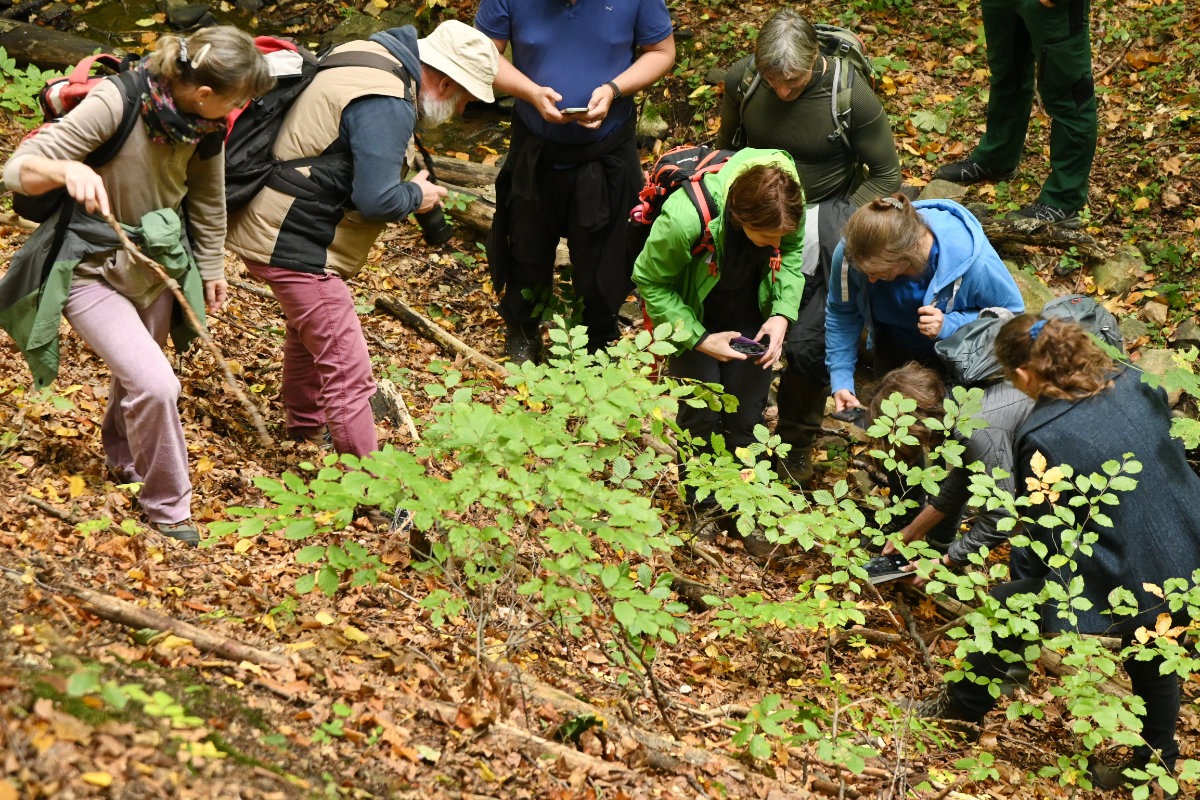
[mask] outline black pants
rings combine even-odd
[[[776,432],[786,444],[791,445],[795,454],[811,448],[820,432],[830,385],[825,359],[825,316],[827,288],[822,272],[818,270],[816,275],[807,277],[796,322],[791,326],[784,346],[785,368],[781,376],[778,394],[778,418]]]
[[[1158,672],[1164,659],[1158,657],[1148,661],[1137,661],[1130,658],[1123,665],[1130,678],[1133,691],[1145,704],[1142,737],[1149,745],[1135,748],[1135,758],[1148,759],[1151,748],[1160,751],[1164,766],[1173,771],[1179,753],[1175,734],[1180,708],[1180,692],[1178,678],[1174,673],[1163,675]],[[987,653],[972,653],[967,659],[977,676],[1002,679],[1010,665],[996,654],[1002,651],[1021,653],[1026,643],[1021,637],[994,637],[992,651]],[[964,711],[972,715],[982,716],[995,707],[996,699],[991,696],[987,687],[964,680],[950,685],[950,691]],[[1002,603],[1015,594],[1039,592],[1044,584],[1044,578],[1028,578],[1001,584],[990,593]],[[1133,638],[1128,633],[1121,644],[1126,647]],[[1043,609],[1043,615],[1055,613]]]
[[[608,221],[599,227],[580,221],[595,219],[602,205],[610,205],[610,197],[579,197],[577,172],[584,167],[557,169],[548,164],[537,166],[537,195],[534,199],[498,198],[498,203],[508,201],[514,221],[510,243],[507,282],[499,310],[510,329],[518,329],[531,336],[538,324],[537,307],[547,301],[553,290],[555,252],[561,237],[566,236],[571,259],[574,291],[582,305],[581,316],[589,336],[589,349],[602,348],[618,336],[617,312],[632,286],[631,267],[626,242],[628,210],[634,206],[642,179],[635,142],[631,138],[620,162],[623,179],[607,181],[606,187],[629,186],[629,196],[612,206],[624,212],[607,211]],[[592,208],[580,208],[581,203],[591,204]]]
[[[761,424],[773,373],[751,360],[722,362],[695,350],[688,350],[670,358],[668,369],[672,376],[720,384],[726,393],[738,398],[738,407],[734,412],[714,411],[707,407],[699,408],[682,405],[677,416],[678,425],[694,437],[701,439],[706,443],[697,448],[698,452],[714,452],[710,441],[715,433],[724,436],[726,450],[732,453],[736,448],[746,446],[754,441],[754,426]],[[690,487],[686,489],[686,502],[695,503],[695,491]],[[743,335],[752,336],[757,333],[758,324],[751,329],[742,331]],[[681,479],[686,471],[681,463]]]

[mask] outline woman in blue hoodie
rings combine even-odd
[[[874,348],[876,369],[879,374],[913,359],[936,368],[934,341],[947,337],[986,307],[1004,307],[1019,315],[1025,308],[1018,287],[985,235],[978,220],[962,206],[950,200],[909,201],[903,194],[879,198],[857,210],[846,225],[843,241],[834,254],[827,304],[826,355],[837,412],[862,406],[855,393],[854,377],[858,345],[864,325],[868,326],[868,346]]]

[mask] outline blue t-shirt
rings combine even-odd
[[[573,4],[563,0],[481,0],[475,19],[475,27],[492,39],[510,42],[514,66],[538,85],[553,87],[563,98],[558,108],[587,107],[594,90],[627,69],[636,57],[636,48],[657,43],[671,35],[672,23],[664,0],[577,0]],[[601,127],[593,131],[573,122],[562,125],[546,122],[532,105],[518,99],[515,113],[535,135],[563,144],[586,144],[598,141],[622,125],[634,112],[632,98],[627,96],[614,103]]]
[[[918,328],[918,310],[924,303],[924,299],[933,278],[939,250],[935,237],[925,269],[917,277],[903,277],[889,281],[868,282],[868,294],[872,316],[876,324],[876,336],[885,338],[893,345],[914,354],[928,354],[933,352],[933,340],[921,334]]]

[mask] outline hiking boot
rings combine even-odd
[[[531,361],[536,363],[540,356],[542,344],[539,332],[527,333],[520,330],[510,330],[506,336],[504,355],[510,365],[519,365]]]
[[[786,457],[776,459],[776,471],[780,478],[784,481],[797,486],[806,484],[812,479],[814,472],[810,448],[806,447],[800,448],[793,447]]]
[[[192,547],[197,547],[200,541],[198,529],[190,517],[182,521],[174,523],[156,522],[148,523],[150,528],[162,535]]]
[[[944,728],[960,734],[969,741],[973,742],[979,740],[983,716],[972,716],[962,708],[949,690],[949,684],[943,683],[936,693],[912,705],[913,716],[924,719],[939,720],[945,722]]]
[[[967,185],[982,182],[992,182],[1009,180],[1016,176],[1017,172],[1016,168],[1008,170],[997,170],[985,167],[975,162],[969,158],[943,165],[937,169],[934,175],[935,179],[944,180],[963,185]]]
[[[405,509],[400,508],[391,513],[385,512],[377,506],[361,506],[356,511],[356,517],[365,517],[369,524],[377,530],[383,529],[389,532],[402,531],[411,525],[410,513]]]
[[[1008,213],[1008,219],[1032,219],[1057,225],[1070,229],[1080,228],[1081,222],[1078,212],[1054,207],[1040,202],[1036,202],[1026,207]]]
[[[331,433],[325,425],[314,429],[292,429],[288,431],[288,436],[292,441],[309,444],[322,449],[333,449]]]
[[[1109,790],[1143,785],[1147,781],[1125,775],[1125,770],[1145,770],[1147,765],[1146,758],[1135,755],[1116,765],[1104,764],[1095,755],[1088,758],[1088,778],[1096,789]],[[1152,779],[1149,781],[1151,789],[1149,796],[1153,798],[1163,798],[1170,800],[1178,796],[1174,793],[1168,793],[1157,780]]]
[[[740,536],[745,552],[758,561],[767,561],[777,554],[780,546],[769,541],[761,528],[756,526],[751,532]]]

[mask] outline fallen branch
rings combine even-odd
[[[430,340],[446,349],[459,353],[500,374],[507,374],[507,369],[498,362],[468,345],[399,299],[391,296],[380,294],[375,298],[375,308],[400,319]]]
[[[238,279],[231,279],[227,280],[230,285],[257,296],[270,300],[275,301],[276,299],[273,293],[270,289],[257,286],[248,282]]]
[[[40,509],[46,513],[56,518],[74,525],[79,525],[83,520],[70,512],[58,508],[46,502],[27,494],[21,493],[19,499]]]
[[[980,220],[986,236],[994,247],[1009,244],[1049,246],[1066,249],[1073,247],[1081,254],[1094,261],[1102,261],[1108,258],[1108,253],[1094,237],[1082,231],[1069,229],[1051,223],[1033,219],[1006,219],[986,218]]]
[[[175,297],[189,324],[210,352],[224,373],[227,384],[249,414],[257,432],[260,443],[270,447],[272,441],[266,430],[264,421],[257,409],[245,395],[218,347],[209,333],[206,326],[199,321],[177,282],[167,274],[164,268],[156,261],[145,255],[130,239],[122,227],[112,215],[108,214],[104,218],[117,235],[126,254],[135,261],[151,269],[167,286]]]
[[[51,584],[37,579],[37,586],[53,594],[73,597],[83,602],[82,610],[92,615],[136,630],[147,628],[172,634],[192,642],[197,649],[237,663],[248,662],[260,665],[283,667],[294,667],[292,660],[281,654],[272,653],[216,633],[211,632],[190,623],[172,618],[105,594],[89,589],[68,584]],[[30,580],[25,573],[5,567],[0,568],[15,583],[26,584]]]
[[[1136,39],[1131,37],[1122,50],[1120,54],[1098,73],[1094,77],[1092,82],[1098,83],[1111,72],[1123,61],[1133,45]]]

